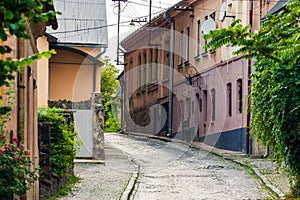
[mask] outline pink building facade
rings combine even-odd
[[[248,153],[259,153],[255,140],[249,136],[249,126],[251,118],[248,107],[249,102],[247,96],[251,90],[249,77],[252,69],[251,63],[242,56],[233,56],[232,52],[237,48],[226,46],[214,51],[203,49],[208,41],[203,38],[207,31],[229,26],[236,19],[241,19],[244,25],[253,24],[253,32],[259,28],[261,19],[276,2],[250,1],[229,1],[190,0],[180,2],[170,8],[164,13],[152,20],[151,24],[146,25],[122,41],[122,46],[126,50],[125,57],[126,66],[121,78],[124,92],[124,96],[122,128],[128,132],[140,132],[149,134],[166,136],[189,142],[196,140],[219,148]]]

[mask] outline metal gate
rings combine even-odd
[[[92,158],[93,156],[94,143],[93,136],[93,121],[94,110],[75,110],[74,114],[74,118],[75,130],[76,130],[78,134],[78,138],[81,142],[81,145],[79,151],[78,151],[76,156],[79,158]]]

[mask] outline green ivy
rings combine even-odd
[[[271,147],[278,163],[280,165],[284,162],[290,175],[291,189],[292,196],[300,197],[300,95],[300,30],[299,26],[300,12],[300,4],[299,0],[291,0],[284,8],[281,12],[276,15],[268,15],[259,32],[255,33],[250,31],[250,26],[243,27],[240,20],[236,20],[231,26],[210,32],[210,33],[204,37],[211,40],[205,48],[209,48],[216,49],[226,44],[240,47],[234,53],[235,55],[246,54],[246,58],[255,58],[254,71],[251,78],[252,82],[251,95],[251,107],[252,117],[250,131],[263,144]]]
[[[77,133],[74,129],[74,122],[67,123],[64,114],[66,111],[60,109],[54,108],[44,110],[40,110],[38,116],[38,122],[51,122],[51,143],[50,147],[51,151],[51,162],[52,166],[51,167],[52,171],[62,177],[66,177],[68,175],[67,170],[73,167],[73,161],[75,157],[78,145],[77,140]]]

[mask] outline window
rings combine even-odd
[[[187,33],[186,44],[186,61],[189,62],[190,50],[190,27],[187,27],[186,29]]]
[[[155,66],[156,64],[155,71],[155,79],[158,80],[158,63],[159,51],[157,47],[155,50]]]
[[[216,96],[215,89],[212,89],[211,91],[212,105],[212,121],[216,120],[215,119],[216,104]]]
[[[243,97],[242,88],[243,90],[242,85],[242,79],[238,79],[237,82],[237,94],[236,92],[237,96],[237,110],[240,115],[242,112],[243,101]]]
[[[144,78],[143,83],[144,89],[146,87],[147,77],[147,56],[146,51],[143,55],[144,59],[143,57],[144,61],[144,67],[143,65],[144,73]]]
[[[183,41],[184,38],[182,37],[184,37],[183,33],[183,29],[181,32],[180,30],[180,39],[179,43],[180,41],[179,46],[179,56],[178,54],[179,61],[179,65],[182,65],[183,61],[182,59],[183,51],[184,42]]]
[[[204,121],[207,121],[207,104],[208,106],[207,101],[207,96],[208,98],[207,94],[207,90],[204,90],[203,93],[203,109]]]
[[[203,48],[206,44],[207,46],[208,40],[207,39],[204,39],[204,41]],[[208,16],[206,16],[204,17],[205,21],[208,20]],[[208,51],[204,49],[203,55],[204,53],[204,56],[207,52]],[[204,34],[203,33],[203,35],[204,35]]]
[[[196,52],[196,56],[199,56],[200,54],[200,40],[201,36],[200,33],[201,27],[200,20],[198,20],[197,23],[197,37]]]
[[[232,116],[232,85],[233,84],[229,83],[227,85],[227,101],[228,115],[231,116]]]
[[[149,81],[152,82],[153,78],[153,49],[150,49],[149,64]]]
[[[138,85],[137,85],[139,89],[140,89],[142,82],[141,84],[142,76],[142,65],[141,67],[142,63],[142,59],[140,54],[138,57],[138,65],[139,63],[138,68]]]

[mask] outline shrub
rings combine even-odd
[[[74,130],[74,122],[67,122],[63,115],[67,112],[60,109],[54,108],[39,111],[38,120],[41,122],[52,122],[51,129],[51,142],[50,146],[51,150],[51,167],[52,171],[62,177],[66,177],[68,175],[67,172],[68,169],[72,168],[78,144],[76,141],[77,134]]]

